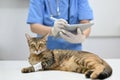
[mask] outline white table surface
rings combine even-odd
[[[4,60],[2,61],[1,59],[0,64],[0,80],[89,80],[91,79],[86,79],[83,74],[80,74],[71,72],[55,71],[43,71],[39,72],[27,73],[25,74],[21,73],[21,69],[24,67],[30,66],[28,65],[30,64],[26,61],[10,61],[12,60],[8,61],[9,60],[5,61]],[[111,66],[113,69],[113,73],[111,77],[105,80],[120,80],[120,59],[105,59]]]

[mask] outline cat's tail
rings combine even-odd
[[[97,79],[104,79],[110,77],[112,74],[112,69],[105,61],[104,65],[106,66],[103,72],[98,75]]]

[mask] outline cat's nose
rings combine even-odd
[[[35,50],[38,52],[38,49]]]
[[[40,48],[36,47],[36,51],[38,51],[38,49]]]

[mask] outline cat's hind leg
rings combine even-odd
[[[85,76],[88,78],[95,79],[97,79],[101,72],[102,73],[104,70],[105,66],[104,66],[101,64],[102,62],[98,60],[95,61],[94,59],[90,58],[89,59],[85,59],[83,65],[87,67],[89,69],[85,72]]]
[[[89,76],[92,79],[97,79],[99,75],[104,71],[104,68],[106,68],[103,65],[99,65],[95,67],[95,69],[94,70],[88,71],[88,73],[85,75],[88,76],[87,74],[91,74]],[[103,78],[102,78],[103,79]]]
[[[86,79],[87,78],[91,78],[90,77],[93,72],[92,70],[88,70],[85,74]]]

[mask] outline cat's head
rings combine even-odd
[[[47,45],[47,39],[49,34],[47,34],[41,37],[32,37],[28,34],[25,34],[25,35],[27,39],[30,51],[30,53],[39,54],[47,49],[46,43]]]
[[[47,34],[41,37],[32,37],[28,34],[25,34],[25,35],[27,39],[30,50],[30,54],[28,60],[29,58],[29,62],[31,65],[38,64],[36,63],[41,62],[47,59],[48,57],[49,59],[52,55],[46,52],[47,48],[46,43],[47,45],[47,39],[49,34]]]

